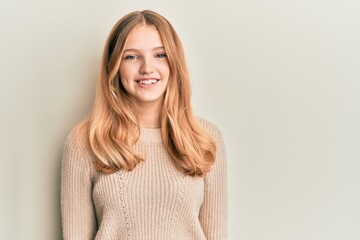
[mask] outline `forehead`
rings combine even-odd
[[[158,47],[163,45],[160,35],[158,31],[155,27],[148,25],[141,25],[137,27],[130,33],[126,42],[125,49],[142,49],[153,48]]]

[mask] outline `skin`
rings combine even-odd
[[[164,95],[169,79],[170,71],[164,47],[158,31],[154,27],[146,25],[141,25],[133,30],[127,40],[124,50],[119,70],[121,81],[135,107],[136,111],[139,116],[140,125],[143,127],[154,128],[160,127],[160,121],[159,117]]]

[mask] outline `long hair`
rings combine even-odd
[[[161,131],[164,144],[176,167],[185,174],[192,176],[204,176],[211,168],[215,160],[216,145],[213,139],[201,128],[192,112],[190,101],[191,93],[189,76],[186,66],[183,48],[179,38],[171,24],[162,16],[149,10],[131,12],[121,18],[114,26],[107,40],[103,54],[99,78],[97,83],[95,101],[92,112],[76,127],[76,135],[79,140],[85,141],[87,146],[96,157],[95,165],[96,169],[104,173],[113,173],[121,169],[132,171],[137,164],[143,160],[142,156],[133,150],[133,146],[138,141],[140,133],[140,124],[133,106],[120,80],[119,68],[127,38],[134,28],[140,25],[149,25],[155,27],[159,33],[165,49],[170,70],[170,74],[168,84],[164,94],[163,106],[160,113]]]

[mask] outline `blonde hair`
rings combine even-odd
[[[164,144],[176,167],[185,174],[192,176],[202,176],[209,172],[215,160],[216,145],[213,139],[199,126],[195,117],[192,112],[190,101],[191,93],[189,75],[186,67],[184,54],[182,45],[178,36],[171,24],[163,16],[148,10],[131,12],[121,18],[114,26],[107,40],[103,54],[99,78],[97,83],[95,101],[93,109],[87,118],[76,127],[76,136],[81,142],[85,141],[87,146],[96,157],[95,165],[96,169],[104,173],[113,173],[121,169],[131,171],[143,158],[133,150],[134,144],[138,141],[140,133],[140,127],[135,110],[120,80],[119,69],[121,58],[127,38],[133,29],[140,25],[150,25],[157,29],[163,42],[170,70],[169,81],[164,96],[163,106],[160,114],[161,132]]]

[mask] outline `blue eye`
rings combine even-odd
[[[160,54],[156,54],[156,58],[162,58],[160,59],[165,58],[168,56],[164,53],[158,53]]]
[[[124,59],[129,60],[134,60],[139,58],[135,55],[128,55],[124,57],[126,58]]]

